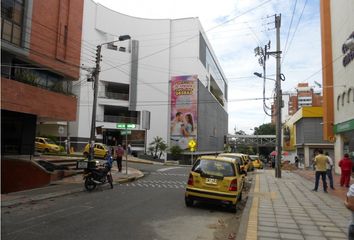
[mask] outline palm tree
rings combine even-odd
[[[153,156],[155,159],[158,158],[160,159],[164,151],[166,151],[167,147],[167,145],[161,137],[157,136],[156,136],[152,142],[151,141],[149,149],[153,150]]]

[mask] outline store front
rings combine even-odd
[[[337,123],[334,127],[334,131],[336,135],[335,150],[335,155],[338,161],[342,158],[345,153],[348,153],[352,160],[354,161],[354,119],[338,124]],[[336,171],[340,172],[339,171],[338,167],[336,167]]]

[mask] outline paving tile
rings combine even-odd
[[[329,232],[323,231],[323,234],[327,237],[337,238],[335,239],[339,238],[345,238],[347,237],[346,234],[345,234],[342,232]]]
[[[278,228],[279,232],[282,233],[283,233],[298,234],[302,232],[298,229],[283,228]]]
[[[341,229],[337,227],[329,227],[319,226],[319,228],[321,231],[334,232],[341,232]]]
[[[298,240],[304,240],[304,237],[302,235],[296,234],[280,233],[281,239],[285,239]]]
[[[303,235],[316,236],[323,236],[322,231],[315,229],[317,230],[313,229],[302,229],[301,231]]]
[[[279,232],[277,227],[263,226],[258,226],[258,229],[256,230],[260,231],[275,232],[279,233],[277,232]]]
[[[281,228],[285,228],[298,229],[298,226],[295,224],[280,223],[278,223],[278,227]]]
[[[324,236],[318,237],[320,236],[305,236],[307,235],[304,236],[305,240],[324,240],[325,239]]]
[[[276,227],[277,226],[276,222],[258,222],[258,225],[263,226]]]
[[[268,237],[259,237],[258,240],[280,240],[280,238]]]
[[[258,230],[258,237],[265,237],[274,238],[272,239],[276,238],[280,238],[280,234],[279,233],[269,232],[259,232]]]
[[[319,229],[316,225],[312,224],[313,225],[306,225],[300,224],[298,225],[301,230],[306,229],[315,230],[319,230]]]

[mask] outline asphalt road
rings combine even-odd
[[[129,183],[117,185],[112,190],[107,186],[102,186],[92,193],[84,192],[26,205],[22,205],[9,209],[2,209],[1,234],[1,239],[51,240],[74,239],[78,240],[101,239],[132,239],[136,240],[143,239],[163,239],[170,240],[179,239],[183,240],[196,239],[235,239],[237,227],[241,212],[232,213],[222,207],[205,204],[198,204],[192,208],[187,208],[184,203],[184,193],[189,171],[189,167],[133,164],[129,166],[137,168],[145,173],[145,178]]]

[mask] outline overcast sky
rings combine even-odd
[[[229,122],[229,133],[233,133],[235,128],[252,134],[252,129],[264,123],[270,123],[270,117],[264,113],[262,100],[253,100],[262,97],[263,91],[263,81],[252,74],[256,72],[262,72],[262,68],[258,63],[258,58],[254,56],[254,47],[263,46],[271,41],[271,51],[275,51],[276,47],[274,23],[274,14],[281,14],[282,19],[281,28],[282,72],[287,79],[282,83],[282,91],[294,91],[298,82],[308,82],[311,86],[315,86],[314,81],[322,83],[319,0],[224,0],[220,1],[210,0],[132,0],[126,1],[94,0],[118,12],[137,17],[148,18],[170,18],[199,17],[202,25],[207,34],[208,38],[226,76],[229,84],[228,104]],[[267,76],[275,79],[275,59],[271,56],[267,64]],[[274,81],[268,80],[266,84],[266,97],[273,97]],[[267,101],[267,105],[271,105],[271,101]]]

